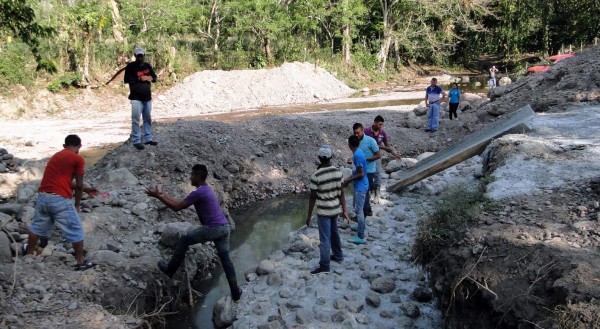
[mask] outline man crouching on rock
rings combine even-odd
[[[208,171],[206,165],[193,165],[191,176],[191,184],[197,188],[183,200],[175,199],[156,187],[146,189],[147,195],[156,198],[174,211],[178,211],[193,205],[201,222],[202,226],[192,230],[180,238],[170,262],[163,260],[158,262],[159,269],[171,278],[185,259],[186,253],[190,245],[213,241],[228,281],[234,303],[241,299],[242,290],[237,285],[235,269],[229,255],[229,245],[230,229],[228,221],[220,207],[216,196],[211,188],[206,182]]]
[[[312,211],[316,202],[320,245],[320,258],[319,267],[309,273],[316,274],[330,271],[330,260],[341,262],[343,259],[343,255],[340,238],[338,231],[337,220],[340,213],[340,205],[342,208],[342,217],[349,219],[347,212],[343,190],[342,188],[343,178],[342,172],[337,168],[331,164],[332,151],[329,146],[325,145],[320,148],[318,155],[320,164],[317,170],[311,177],[309,186],[311,191],[309,203],[308,215],[306,221],[306,225],[310,227]],[[330,249],[333,250],[333,255],[330,255]]]

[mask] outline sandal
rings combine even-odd
[[[75,271],[83,271],[94,267],[98,264],[95,264],[89,261],[84,261],[84,263],[75,265]]]

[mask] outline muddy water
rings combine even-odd
[[[244,274],[245,270],[256,264],[261,260],[268,258],[274,251],[281,249],[286,242],[289,233],[297,230],[303,225],[306,218],[308,202],[308,196],[289,196],[258,202],[249,207],[232,211],[232,215],[236,222],[236,229],[231,236],[231,257],[235,267],[238,281],[242,285],[245,281]],[[222,297],[230,294],[229,288],[221,267],[219,267],[212,272],[212,277],[199,283],[202,287],[200,291],[204,296],[200,299],[192,310],[183,311],[179,316],[175,316],[167,321],[166,328],[182,329],[187,328],[209,329],[214,328],[212,321],[212,312],[214,304]]]

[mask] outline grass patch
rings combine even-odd
[[[463,239],[468,229],[475,221],[479,212],[492,206],[492,201],[486,198],[482,189],[470,189],[463,185],[459,185],[449,189],[442,194],[433,214],[428,218],[421,220],[418,224],[418,230],[412,254],[415,259],[421,263],[426,264],[432,261],[440,252],[457,243]]]

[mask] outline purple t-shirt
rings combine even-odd
[[[221,209],[215,194],[209,186],[205,184],[199,187],[188,195],[184,200],[189,204],[193,204],[202,225],[211,227],[224,225],[228,224],[228,221]]]
[[[387,135],[383,128],[380,128],[378,136],[377,134],[376,136],[373,130],[371,125],[364,130],[365,135],[369,136],[375,139],[378,145],[384,145],[387,140]]]

